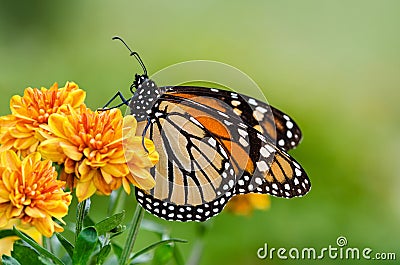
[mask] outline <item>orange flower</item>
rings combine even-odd
[[[58,163],[64,163],[63,178],[76,189],[76,195],[79,201],[87,199],[96,192],[105,195],[109,195],[111,191],[117,189],[122,185],[128,194],[130,190],[130,183],[141,187],[150,188],[154,186],[154,180],[148,171],[158,160],[158,153],[154,151],[154,145],[149,139],[145,140],[146,148],[152,151],[149,156],[142,146],[135,145],[137,153],[128,152],[129,158],[135,166],[135,172],[131,175],[125,158],[123,146],[123,127],[124,120],[132,121],[132,116],[123,117],[119,109],[113,109],[106,111],[94,112],[82,105],[79,111],[69,107],[69,114],[54,114],[49,117],[48,128],[50,134],[44,135],[47,139],[41,143],[39,150],[44,157]],[[126,126],[124,133],[130,136],[135,134],[136,126]]]
[[[230,199],[225,209],[230,212],[240,215],[249,215],[252,213],[254,209],[261,210],[265,210],[269,208],[270,206],[270,199],[269,195],[264,194],[260,194],[251,193],[247,194],[243,194],[237,195]]]
[[[73,108],[78,108],[82,105],[85,98],[85,92],[78,87],[74,82],[67,82],[65,87],[59,89],[56,82],[49,90],[43,87],[40,89],[30,87],[25,89],[24,96],[14,95],[10,101],[10,107],[12,114],[6,116],[0,117],[0,151],[12,149],[25,156],[33,152],[35,152],[42,138],[40,133],[42,124],[47,124],[49,116],[53,113],[62,113],[67,110],[66,106],[69,105]]]
[[[21,161],[14,151],[9,150],[0,153],[0,227],[4,227],[12,220],[19,219],[22,225],[33,226],[42,234],[48,238],[56,231],[61,233],[64,229],[51,218],[55,218],[62,222],[62,218],[68,213],[68,207],[71,201],[71,195],[67,192],[63,191],[64,182],[57,179],[57,173],[51,162],[47,160],[41,162],[41,155],[36,152],[29,155]]]

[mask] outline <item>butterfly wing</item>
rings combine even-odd
[[[184,221],[203,221],[220,212],[226,203],[234,194],[254,192],[261,193],[267,193],[275,196],[286,197],[301,196],[309,190],[310,186],[306,173],[289,155],[275,146],[272,140],[268,135],[264,135],[247,123],[241,120],[239,115],[233,115],[228,107],[220,102],[216,105],[215,97],[209,97],[203,93],[193,90],[194,95],[181,97],[182,93],[173,93],[167,90],[157,101],[149,115],[151,123],[147,130],[147,136],[153,140],[160,155],[160,160],[152,172],[156,182],[156,187],[148,192],[137,189],[136,194],[138,200],[146,210],[164,219]],[[225,111],[221,108],[221,104],[225,107]],[[143,129],[146,122],[142,122]]]
[[[184,86],[166,87],[167,93],[173,94],[179,97],[188,98],[194,101],[204,101],[199,103],[207,104],[223,111],[228,115],[238,116],[242,121],[260,131],[262,134],[267,135],[282,149],[287,151],[296,147],[300,142],[302,138],[302,134],[300,129],[293,119],[281,111],[259,100],[235,92],[224,90],[204,87]],[[199,94],[208,98],[206,103],[202,98],[196,96]]]

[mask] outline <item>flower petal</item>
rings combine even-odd
[[[54,138],[43,141],[38,148],[38,150],[43,156],[45,158],[57,163],[61,163],[64,162],[67,157],[64,153],[62,147],[61,149],[60,142],[61,142],[59,138]]]
[[[75,192],[79,202],[80,202],[92,196],[96,191],[96,187],[93,182],[94,181],[88,181],[84,182],[78,182],[76,186],[76,190]]]
[[[60,146],[62,149],[64,154],[74,161],[78,161],[82,159],[83,155],[79,150],[77,146],[75,146],[68,142],[64,141],[60,141]]]

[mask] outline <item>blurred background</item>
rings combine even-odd
[[[400,1],[394,1],[240,1],[218,2],[209,0],[201,1],[76,1],[65,2],[42,1],[26,2],[2,1],[0,12],[0,115],[9,114],[9,100],[13,94],[22,94],[25,87],[50,87],[54,81],[63,86],[67,80],[74,81],[87,91],[87,105],[94,109],[101,106],[120,89],[127,97],[134,73],[142,71],[121,44],[110,40],[113,35],[122,36],[133,49],[139,52],[151,74],[172,64],[195,59],[214,60],[234,66],[246,73],[261,87],[269,103],[291,115],[303,131],[304,139],[298,148],[290,153],[305,167],[312,183],[312,190],[306,197],[291,200],[272,198],[269,211],[256,211],[252,216],[240,216],[224,213],[213,219],[207,226],[201,264],[304,264],[304,261],[257,259],[256,251],[266,243],[271,247],[299,248],[336,246],[337,237],[346,236],[349,247],[370,247],[375,252],[395,252],[399,261],[400,185],[400,91]],[[186,261],[198,236],[199,224],[173,223],[157,219],[146,214],[146,218],[165,226],[173,236],[186,239],[190,242],[179,246]],[[93,200],[91,210],[95,220],[104,217],[103,197],[98,197]],[[305,261],[310,264],[364,264],[363,260],[332,260],[327,258],[322,261]],[[136,250],[154,241],[153,234],[141,230]],[[135,207],[135,200],[130,196],[125,206],[130,217]],[[72,210],[67,220],[74,220],[75,214]],[[387,264],[380,260],[372,264]]]

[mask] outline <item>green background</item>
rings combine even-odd
[[[255,252],[266,243],[272,247],[299,248],[336,246],[336,237],[345,236],[350,247],[370,247],[376,252],[396,252],[399,261],[400,211],[400,171],[399,167],[400,147],[400,33],[400,1],[210,1],[70,1],[66,2],[40,1],[24,2],[2,1],[0,11],[0,84],[1,94],[0,115],[9,114],[9,100],[13,94],[22,94],[25,87],[49,87],[55,80],[61,85],[71,79],[87,91],[87,105],[92,108],[100,107],[119,89],[127,96],[133,73],[142,71],[119,43],[111,41],[111,36],[120,35],[134,49],[140,52],[150,74],[175,63],[197,59],[213,60],[226,63],[238,68],[250,76],[262,89],[269,102],[292,116],[301,127],[305,138],[300,146],[291,153],[305,168],[312,182],[312,191],[304,198],[288,200],[272,198],[271,210],[255,212],[251,217],[240,217],[224,213],[213,219],[206,234],[202,264],[366,264],[365,261],[343,261],[338,260],[308,261],[259,260]],[[180,248],[187,259],[196,236],[198,225],[166,222],[145,215],[170,229],[172,235],[190,240]],[[92,213],[96,220],[104,216],[103,197],[93,200]],[[139,235],[138,248],[157,239],[152,234],[143,230]],[[135,204],[131,197],[126,204],[128,215],[132,215]],[[386,264],[386,262],[371,261],[367,264]],[[75,220],[72,212],[67,220]]]

